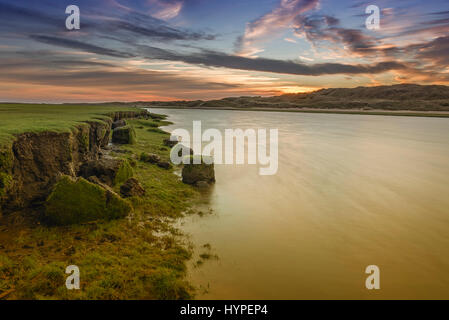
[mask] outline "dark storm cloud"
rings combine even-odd
[[[7,75],[5,74],[0,74],[0,80],[11,82],[16,81],[23,83],[51,85],[71,87],[89,87],[122,88],[122,90],[167,90],[167,88],[172,88],[178,90],[203,90],[207,88],[210,90],[223,90],[237,87],[239,85],[219,83],[190,78],[177,74],[137,70],[136,71],[112,70],[79,71],[67,73],[62,70],[57,71],[44,68],[38,68],[32,72],[27,72],[13,71]]]
[[[329,74],[358,74],[379,73],[391,70],[406,69],[405,65],[395,62],[385,62],[368,65],[352,65],[333,63],[329,63],[310,65],[303,64],[292,61],[287,61],[263,58],[250,58],[213,51],[204,50],[194,53],[181,53],[156,47],[146,46],[135,46],[132,52],[127,53],[118,51],[114,49],[103,48],[98,46],[64,38],[52,37],[40,35],[30,36],[35,40],[46,44],[79,50],[87,52],[119,58],[128,58],[132,57],[141,58],[152,60],[155,59],[169,61],[176,61],[209,67],[222,67],[232,69],[298,75],[310,75],[315,76]]]
[[[315,76],[329,74],[358,74],[379,73],[391,70],[406,69],[406,65],[396,62],[385,62],[368,65],[352,65],[333,63],[328,63],[309,65],[299,63],[292,61],[287,61],[263,58],[250,58],[211,51],[204,50],[198,53],[184,55],[175,52],[153,47],[146,47],[142,46],[140,50],[142,55],[149,59],[155,59],[173,61],[177,61],[210,67],[223,67],[233,69],[256,71],[296,75],[308,75]]]
[[[135,55],[128,53],[102,47],[95,45],[89,44],[84,42],[73,40],[66,38],[55,37],[51,36],[39,35],[30,35],[30,38],[36,41],[46,44],[62,47],[80,50],[91,53],[109,56],[119,58],[130,58],[135,57]]]
[[[200,31],[192,31],[180,28],[170,26],[164,21],[145,14],[133,11],[129,12],[122,12],[119,14],[110,14],[106,11],[96,13],[94,9],[95,14],[91,17],[88,15],[84,15],[81,21],[82,31],[87,33],[91,36],[99,36],[111,34],[115,34],[124,40],[133,37],[141,39],[147,38],[159,41],[172,41],[176,40],[185,41],[214,40],[217,36]],[[4,3],[0,3],[0,29],[7,27],[14,27],[13,33],[20,33],[24,35],[28,33],[43,33],[59,31],[66,31],[65,26],[65,20],[67,15],[48,10],[44,13],[36,9],[26,8]],[[21,25],[16,22],[21,20]]]

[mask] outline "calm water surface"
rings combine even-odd
[[[216,166],[217,182],[210,195],[209,207],[213,209],[213,214],[185,218],[182,228],[190,234],[199,254],[202,245],[209,243],[221,259],[207,262],[200,268],[191,267],[190,276],[193,283],[208,290],[200,290],[198,298],[209,299],[318,299],[423,298],[449,298],[449,119],[350,115],[199,110],[151,109],[155,112],[169,115],[169,120],[175,123],[168,130],[179,128],[191,129],[193,120],[202,120],[203,127],[223,130],[227,128],[279,128],[279,172],[273,176],[258,176],[258,166]],[[365,289],[365,267],[373,264],[379,266],[381,271],[381,290],[374,292]]]

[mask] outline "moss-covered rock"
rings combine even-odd
[[[112,142],[114,143],[121,144],[135,144],[137,140],[136,139],[136,134],[134,128],[131,126],[127,125],[127,126],[117,128],[113,130],[112,138]]]
[[[151,163],[152,164],[156,164],[160,162],[161,160],[160,156],[155,154],[151,154],[143,152],[140,156],[140,160],[143,162]]]
[[[117,128],[123,127],[127,125],[127,124],[126,120],[122,119],[123,120],[118,120],[114,122],[113,121],[112,128],[113,130]]]
[[[188,156],[189,160],[189,164],[184,164],[182,172],[182,179],[184,183],[194,185],[200,182],[213,183],[215,182],[215,176],[214,165],[212,159],[208,157],[209,158],[198,156]],[[199,164],[195,164],[194,162],[200,162]]]
[[[124,160],[123,160],[115,177],[114,181],[114,185],[117,185],[123,183],[133,176],[133,171],[132,167],[129,162],[130,161]]]
[[[68,176],[63,176],[56,184],[46,202],[45,209],[45,215],[49,222],[58,225],[67,225],[83,223],[98,220],[111,220],[125,217],[132,209],[130,204],[116,194],[90,182],[82,178],[75,180]]]
[[[108,158],[104,158],[99,160],[90,161],[84,164],[80,169],[80,175],[86,179],[87,179],[93,176],[97,177],[101,182],[108,185],[112,187],[113,186],[124,182],[133,176],[133,170],[130,164],[127,160],[122,159]]]

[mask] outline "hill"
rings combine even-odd
[[[154,106],[162,106],[190,108],[235,109],[313,109],[320,110],[324,109],[351,110],[378,110],[399,111],[403,110],[412,111],[449,111],[449,86],[437,85],[431,85],[427,86],[412,84],[403,84],[399,85],[370,87],[342,88],[322,89],[311,93],[289,94],[271,97],[233,97],[217,100],[201,101],[203,100],[191,101],[157,102],[150,102]]]

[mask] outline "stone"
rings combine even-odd
[[[205,162],[205,157],[201,157],[201,164],[194,164],[193,161],[196,156],[190,156],[190,164],[184,164],[182,172],[182,181],[187,184],[195,185],[199,182],[205,182],[209,184],[211,183],[215,183],[215,173],[214,166],[213,162],[209,164]]]
[[[210,187],[210,184],[206,181],[199,181],[195,183],[195,186],[201,189],[206,189]]]
[[[123,127],[127,125],[127,122],[124,120],[118,120],[112,123],[112,130],[113,130],[117,128]]]
[[[159,156],[155,154],[142,153],[140,157],[140,159],[141,161],[153,164],[156,164],[160,162],[161,160]]]
[[[81,176],[87,179],[93,179],[90,177],[94,176],[98,178],[100,182],[112,187],[113,186],[124,182],[133,176],[133,170],[131,166],[127,160],[112,158],[101,158],[103,159],[90,161],[81,166],[80,171]]]
[[[75,179],[68,176],[63,176],[55,185],[45,204],[45,217],[47,221],[55,225],[70,225],[90,222],[98,220],[108,220],[117,219],[125,217],[131,212],[132,208],[128,202],[115,193],[105,189],[82,178]]]
[[[168,162],[158,162],[157,164],[159,167],[167,170],[171,168],[173,166]]]
[[[113,130],[112,137],[112,142],[118,144],[135,144],[136,142],[136,134],[134,128],[130,126],[123,126],[125,127],[120,127]]]
[[[120,193],[124,198],[135,197],[140,197],[144,196],[146,192],[138,180],[134,178],[129,178],[120,188]]]

